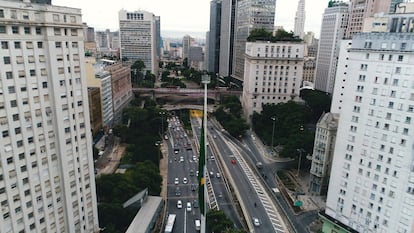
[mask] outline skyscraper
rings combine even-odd
[[[88,108],[88,94],[86,85],[84,65],[83,27],[80,9],[55,6],[49,4],[32,4],[29,0],[19,1],[0,0],[0,119],[0,129],[2,137],[0,141],[0,201],[1,205],[0,232],[84,232],[93,233],[99,230],[94,174],[90,120]]]
[[[317,60],[315,82],[315,89],[330,93],[332,94],[334,86],[337,61],[339,50],[339,41],[344,38],[348,22],[348,4],[343,2],[336,2],[330,1],[328,6],[325,10],[322,20]]]
[[[340,60],[348,60],[348,65],[340,73],[347,72],[342,81],[335,84],[334,98],[337,94],[343,101],[333,101],[332,108],[340,114],[331,175],[325,212],[321,214],[324,221],[323,232],[329,232],[333,229],[338,232],[387,232],[414,232],[414,161],[413,156],[414,134],[414,98],[412,73],[414,50],[413,24],[408,25],[404,23],[408,18],[414,18],[414,13],[408,14],[393,14],[388,16],[388,32],[360,33],[354,35],[350,47],[344,46],[340,53]],[[399,28],[392,25],[405,25]]]
[[[221,8],[222,0],[212,0],[210,3],[210,25],[209,36],[207,41],[208,45],[207,56],[207,63],[208,67],[207,68],[208,72],[218,73],[219,69],[220,38],[221,20]]]
[[[258,29],[262,28],[272,32],[274,27],[275,12],[275,8],[276,0],[237,0],[236,19],[234,44],[233,65],[233,69],[232,76],[237,79],[243,81],[244,75],[244,56],[246,49],[246,44],[247,38],[253,29]]]
[[[236,10],[236,0],[222,0],[221,9],[221,18],[220,39],[219,62],[219,74],[223,76],[230,76],[233,68],[233,61],[234,39],[235,18]]]
[[[294,29],[294,35],[299,36],[302,40],[304,36],[304,27],[306,15],[305,8],[305,0],[299,0],[295,18]]]
[[[191,46],[194,45],[194,38],[190,37],[192,36],[186,35],[183,37],[182,44],[183,50],[182,48],[183,53],[182,57],[183,59],[187,58],[188,60],[189,56],[189,51]]]
[[[125,10],[119,10],[119,21],[120,29],[119,33],[121,49],[121,57],[124,61],[126,59],[132,63],[138,60],[144,61],[145,66],[145,70],[151,71],[153,74],[157,74],[158,68],[157,50],[158,46],[157,43],[157,17],[152,13],[144,11],[139,11],[129,12]]]

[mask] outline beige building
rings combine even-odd
[[[122,111],[128,104],[133,97],[132,87],[131,80],[131,70],[129,66],[124,66],[120,63],[114,63],[116,64],[109,65],[104,68],[104,70],[109,72],[111,77],[112,95],[112,99],[114,115],[114,123],[117,123],[121,121]]]
[[[302,42],[292,42],[284,41],[273,43],[259,41],[261,42],[247,42],[246,47],[244,81],[243,85],[242,104],[246,118],[249,119],[253,112],[261,113],[263,104],[274,104],[291,101],[300,101],[299,93],[303,75],[304,57],[305,44]]]

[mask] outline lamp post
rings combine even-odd
[[[301,148],[296,150],[299,152],[299,156],[298,167],[297,175],[299,178],[300,172],[300,166],[301,162],[302,152],[305,152],[305,150]]]
[[[275,126],[275,122],[277,118],[274,116],[272,117],[271,118],[271,119],[273,122],[272,134],[271,143],[271,150],[273,156],[273,154],[274,136]]]

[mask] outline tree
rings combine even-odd
[[[234,230],[233,222],[226,216],[223,210],[211,210],[207,213],[206,218],[206,228],[207,232],[221,233],[230,232],[229,230]]]
[[[136,60],[131,66],[131,75],[133,78],[134,79],[133,82],[134,83],[138,85],[140,85],[144,77],[142,72],[146,67],[143,61],[141,60]]]

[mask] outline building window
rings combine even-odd
[[[9,48],[8,43],[7,41],[1,41],[1,48],[4,49],[8,49]]]
[[[61,48],[62,47],[61,42],[55,42],[55,47],[57,48]]]
[[[10,64],[11,62],[10,57],[6,56],[7,57],[3,57],[4,63],[5,64]]]
[[[12,26],[12,33],[14,34],[18,34],[19,32],[19,28],[16,26]]]
[[[4,10],[2,9],[0,9],[0,18],[4,18]]]
[[[37,42],[37,47],[39,48],[43,48],[43,42]]]
[[[31,34],[31,28],[29,27],[24,27],[24,33],[27,34]]]
[[[13,72],[9,71],[7,72],[6,73],[6,79],[12,79],[13,77],[12,73]]]
[[[40,27],[36,27],[35,30],[37,35],[41,35],[42,33],[42,31]]]

